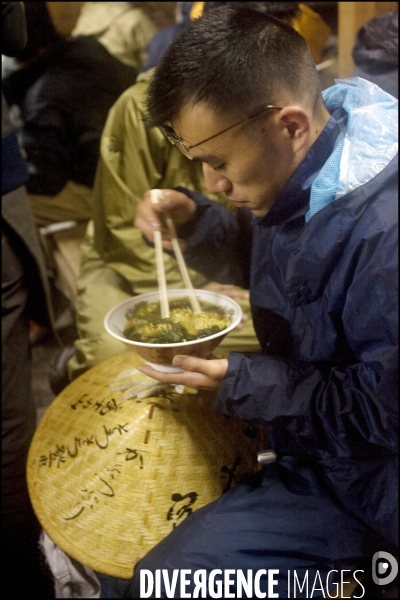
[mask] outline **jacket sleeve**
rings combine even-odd
[[[60,192],[67,183],[71,171],[72,153],[70,138],[68,131],[68,116],[58,107],[43,99],[38,104],[34,99],[36,85],[28,93],[24,111],[24,127],[22,144],[25,152],[28,165],[29,177],[27,184],[28,193],[37,194],[54,195]]]
[[[326,361],[318,363],[300,361],[261,354],[247,355],[236,353],[230,355],[228,372],[217,394],[217,407],[226,413],[271,430],[271,441],[278,453],[310,456],[321,460],[331,457],[356,457],[368,459],[394,453],[397,449],[398,388],[397,311],[397,231],[394,224],[385,236],[377,234],[368,245],[363,239],[357,249],[356,266],[346,292],[341,313],[341,328],[354,357],[350,364],[342,365]]]
[[[101,258],[128,281],[137,294],[157,289],[154,249],[145,242],[141,231],[133,226],[137,207],[147,190],[155,188],[171,189],[177,186],[204,191],[201,165],[187,160],[178,149],[171,145],[158,128],[147,128],[144,121],[147,90],[152,71],[140,76],[138,83],[122,94],[109,112],[101,140],[100,155],[94,187],[93,216],[95,232],[94,245]],[[165,265],[168,288],[182,287],[182,279],[175,258],[165,255]],[[194,287],[202,287],[209,281],[193,268],[189,273]],[[223,202],[224,198],[214,195],[212,202]]]
[[[181,187],[175,189],[184,193],[195,201],[197,206],[196,213],[192,220],[179,230],[179,237],[184,238],[188,245],[185,251],[185,258],[192,268],[201,273],[211,280],[224,284],[234,284],[249,289],[250,259],[252,242],[251,213],[245,209],[240,209],[234,214],[230,213],[226,208],[208,199],[200,194]]]

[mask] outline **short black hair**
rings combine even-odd
[[[225,5],[206,12],[203,16],[191,22],[170,46],[150,82],[147,106],[149,126],[156,126],[174,121],[184,104],[204,102],[217,113],[242,115],[266,103],[274,104],[283,101],[306,104],[315,115],[322,101],[319,78],[307,41],[289,25],[271,16],[254,11],[243,6],[235,8],[233,2]]]

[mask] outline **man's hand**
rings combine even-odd
[[[167,189],[161,191],[158,204],[152,204],[150,191],[146,192],[142,201],[138,205],[134,224],[152,243],[154,240],[154,231],[161,230],[163,242],[163,247],[168,250],[172,250],[172,245],[170,241],[170,234],[162,215],[168,213],[172,219],[176,228],[190,220],[196,211],[196,203],[183,193]],[[184,241],[178,240],[183,250],[184,248]]]
[[[183,369],[183,373],[165,373],[154,369],[148,365],[138,365],[138,370],[155,379],[163,383],[181,385],[183,385],[197,389],[214,390],[218,390],[220,383],[226,374],[228,367],[228,359],[214,359],[208,360],[191,356],[179,355],[174,357],[172,365]]]

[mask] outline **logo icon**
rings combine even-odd
[[[372,576],[374,583],[381,586],[389,584],[396,578],[398,571],[398,564],[396,558],[389,553],[384,551],[379,551],[374,554],[372,560]]]

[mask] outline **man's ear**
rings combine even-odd
[[[292,149],[295,153],[310,145],[311,129],[311,120],[306,110],[298,106],[285,106],[279,113],[278,117],[285,134],[290,140],[292,145]]]

